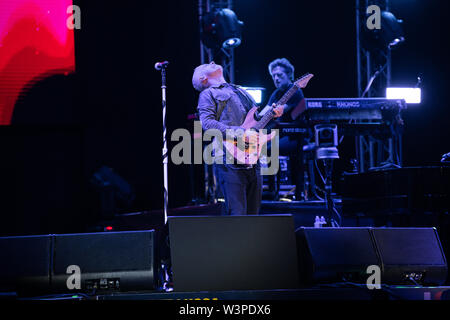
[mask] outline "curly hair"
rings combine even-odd
[[[285,58],[279,58],[281,59],[276,59],[271,62],[268,67],[269,73],[272,74],[272,70],[276,67],[282,67],[285,71],[285,73],[289,76],[291,80],[294,80],[294,72],[295,70],[293,65]]]

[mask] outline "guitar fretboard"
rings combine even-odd
[[[298,89],[298,88],[295,83],[282,97],[276,104],[278,106],[286,104],[287,102]],[[264,128],[269,122],[269,121],[273,119],[274,113],[271,111],[269,111],[258,121],[258,125],[254,128],[258,130]]]
[[[291,97],[299,88],[294,84],[282,97],[277,103],[277,105],[283,105],[287,103],[287,102]]]
[[[309,80],[313,75],[309,74],[305,74],[307,75],[302,76],[299,80],[295,81],[293,85],[281,98],[276,104],[278,106],[286,104],[288,100],[292,97],[297,90],[305,86],[307,84],[301,84],[306,81],[305,80],[309,81]],[[273,119],[274,114],[273,111],[270,111],[265,114],[258,122],[258,124],[254,128],[258,130],[263,128],[268,124],[271,119]]]

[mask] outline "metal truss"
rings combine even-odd
[[[384,97],[386,87],[390,85],[391,73],[391,53],[389,48],[373,50],[372,51],[365,48],[363,44],[363,37],[366,27],[366,10],[371,5],[378,5],[382,11],[389,11],[389,0],[356,0],[356,14],[357,48],[358,88],[358,93],[360,97],[362,97],[368,84],[371,83],[371,79],[375,72],[379,71],[377,77],[373,82],[369,90],[367,91],[365,96],[370,97]]]
[[[200,38],[200,56],[201,64],[210,63],[208,62],[215,61],[216,63],[220,63],[223,68],[224,73],[224,77],[228,82],[233,83],[235,82],[234,69],[234,48],[227,49],[223,48],[215,49],[207,48]],[[199,21],[200,35],[203,32],[202,27],[202,17],[208,13],[213,11],[216,9],[223,9],[225,8],[232,9],[233,4],[233,0],[199,0],[198,9],[199,17]]]
[[[357,63],[357,75],[358,97],[385,97],[385,89],[391,85],[391,49],[387,47],[380,49],[369,49],[364,46],[364,35],[367,27],[366,22],[367,18],[366,11],[370,5],[376,5],[380,7],[381,11],[389,11],[389,0],[356,0],[356,31]],[[401,147],[401,136],[394,132],[391,136],[381,138],[370,135],[356,136],[356,155],[358,160],[359,172],[365,172],[371,169],[393,166],[394,167],[401,167],[402,163]]]

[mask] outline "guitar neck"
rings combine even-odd
[[[281,106],[287,103],[288,101],[294,94],[298,89],[298,87],[294,84],[281,98],[276,104],[276,105]],[[258,125],[254,128],[258,130],[264,128],[269,122],[269,121],[273,119],[274,114],[272,111],[268,111],[258,122]]]
[[[277,103],[277,105],[283,105],[287,103],[287,102],[292,96],[299,88],[294,84],[293,85],[282,97]]]
[[[294,84],[282,97],[276,104],[278,106],[286,104],[287,102],[298,89],[298,87]],[[258,126],[254,128],[257,129],[261,129],[265,127],[269,122],[269,121],[273,119],[274,115],[273,111],[268,111],[258,122]]]
[[[271,110],[267,112],[266,113],[261,119],[260,119],[255,127],[255,129],[259,130],[260,129],[264,128],[270,121],[271,120],[273,119],[274,115],[273,111]]]

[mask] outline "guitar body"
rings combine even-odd
[[[240,140],[224,140],[224,146],[228,153],[230,153],[237,162],[239,164],[256,164],[261,155],[261,151],[264,145],[270,141],[275,137],[276,132],[272,132],[270,135],[259,132],[257,142],[251,144],[245,142],[245,133]],[[258,126],[258,122],[255,118],[255,114],[258,108],[254,106],[247,114],[245,120],[241,126],[245,131],[250,130]]]
[[[272,140],[276,134],[275,130],[269,135],[264,133],[259,130],[264,128],[273,117],[273,112],[267,112],[261,119],[257,120],[255,114],[258,109],[257,107],[253,107],[247,114],[245,119],[241,126],[246,132],[249,130],[258,130],[258,137],[256,143],[251,143],[245,142],[246,133],[241,139],[225,140],[224,142],[224,146],[227,152],[232,155],[238,164],[244,164],[251,165],[256,164],[261,155],[261,152],[265,144]],[[304,88],[308,82],[313,76],[312,74],[307,74],[295,82],[293,87],[278,101],[277,105],[284,105],[288,100],[296,91],[299,88]]]
[[[255,114],[257,110],[257,107],[253,107],[247,114],[245,119],[242,125],[240,126],[246,130],[256,127],[258,125],[258,121],[255,120]]]

